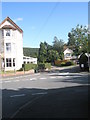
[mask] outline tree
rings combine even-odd
[[[57,51],[52,49],[53,50],[49,50],[48,53],[48,62],[50,62],[54,63],[55,60],[59,59],[59,55]]]
[[[64,43],[62,39],[58,40],[58,39],[55,35],[53,43],[53,49],[57,51],[58,52],[61,59],[63,59],[63,49]]]
[[[47,47],[46,43],[42,43],[41,41],[40,45],[38,57],[38,61],[43,63],[46,62],[47,56]]]
[[[73,27],[71,31],[71,32],[68,33],[68,38],[69,36],[68,41],[67,45],[69,46],[72,46],[72,50],[73,49],[75,54],[77,55],[81,53],[82,51],[87,52],[88,46],[88,35],[87,31],[88,33],[88,29],[85,25],[84,27],[81,25],[82,26],[78,25],[77,25],[75,29]]]

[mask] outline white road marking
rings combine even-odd
[[[25,94],[20,94],[18,95],[13,95],[9,97],[18,97],[25,96]]]
[[[47,79],[45,78],[39,78],[42,79]]]
[[[71,77],[69,76],[64,76],[67,77]]]
[[[21,80],[13,80],[13,82],[19,82]]]
[[[52,79],[57,78],[55,77],[49,77]]]
[[[66,76],[64,76],[57,76],[57,78],[62,78]]]
[[[30,78],[30,80],[36,80],[36,78]]]
[[[6,83],[10,82],[12,81],[3,81]]]
[[[31,95],[38,95],[43,94],[47,94],[47,92],[42,92],[40,93],[34,93]]]

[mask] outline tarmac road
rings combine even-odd
[[[70,68],[62,70],[53,70],[52,72],[48,73],[39,73],[31,75],[17,76],[15,77],[3,78],[2,83],[2,117],[5,118],[87,118],[88,116],[88,85],[89,73],[85,72],[81,73],[77,72],[78,69],[74,67],[75,68]]]

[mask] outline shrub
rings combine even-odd
[[[31,70],[32,69],[36,69],[37,67],[37,65],[35,64],[29,63],[31,64],[25,64],[25,71]]]
[[[45,63],[38,63],[38,69],[45,69]]]
[[[51,63],[45,63],[45,70],[46,68],[51,69]]]
[[[59,62],[60,63],[55,65],[58,66],[60,67],[63,66],[67,66],[74,65],[74,62],[69,60],[63,60]]]
[[[18,69],[20,70],[16,70],[19,71],[23,71],[23,68]]]
[[[51,67],[51,63],[38,63],[38,68],[39,70],[43,70],[47,68],[50,69]]]
[[[66,66],[66,63],[65,62],[61,62],[60,66]]]

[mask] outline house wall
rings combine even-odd
[[[28,64],[26,63],[30,63],[37,64],[37,58],[27,57],[28,56],[23,56],[23,63]]]
[[[73,59],[72,58],[73,51],[67,48],[64,52],[64,59],[67,60]]]
[[[14,30],[10,29],[10,36],[6,36],[6,29],[4,29],[4,37],[3,35],[4,43],[4,53],[5,67],[5,71],[12,70],[16,69],[17,70],[21,68],[23,63],[23,37],[22,32],[21,34],[18,30]],[[6,58],[11,58],[12,62],[13,65],[13,58],[15,58],[15,67],[11,66],[13,67],[6,67]],[[11,51],[9,52],[7,52],[6,47],[6,43],[11,43]],[[1,29],[4,25],[10,25],[14,27],[12,24],[7,21],[1,25]]]

